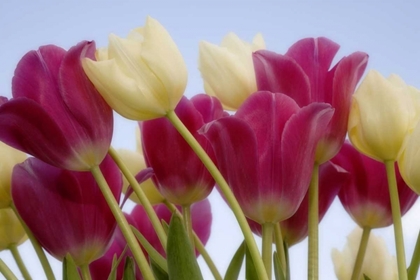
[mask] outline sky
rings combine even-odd
[[[375,69],[385,76],[396,73],[408,84],[420,89],[420,18],[418,14],[420,4],[413,1],[277,1],[218,0],[212,1],[75,1],[11,1],[5,0],[0,2],[0,95],[11,97],[11,81],[16,64],[25,53],[46,44],[55,44],[67,49],[83,40],[95,40],[98,47],[106,46],[109,33],[124,37],[133,28],[144,25],[147,16],[152,16],[165,26],[178,46],[186,62],[189,74],[185,95],[190,97],[203,91],[203,85],[198,68],[198,43],[203,40],[218,44],[227,33],[234,32],[243,40],[250,41],[257,32],[263,33],[267,49],[283,53],[296,41],[303,38],[325,36],[341,45],[336,60],[355,51],[365,51],[370,57],[367,69]],[[225,272],[230,259],[242,240],[239,228],[229,209],[215,190],[210,197],[213,209],[213,223],[211,236],[207,248],[221,272]],[[336,200],[320,225],[320,279],[335,279],[330,253],[333,248],[343,249],[347,236],[356,226]],[[420,201],[403,218],[405,234],[407,262],[409,262],[420,226]],[[116,115],[113,147],[135,149],[134,123]],[[307,241],[290,249],[292,279],[306,279]],[[43,279],[43,273],[28,241],[19,248],[35,279]],[[392,226],[372,232],[385,238],[389,251],[395,255]],[[0,257],[17,273],[16,267],[8,252],[0,252]],[[206,279],[212,279],[201,258],[200,263]],[[58,277],[62,266],[55,261],[53,267]]]

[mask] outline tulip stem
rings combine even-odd
[[[285,251],[283,237],[281,231],[281,229],[280,222],[279,222],[275,224],[274,230],[274,234],[276,246],[277,253],[280,259],[281,266],[285,279],[286,277],[286,268],[287,270],[286,262]]]
[[[182,209],[183,223],[192,247],[194,252],[195,252],[194,240],[193,235],[192,223],[191,214],[191,209],[190,205],[186,205],[188,206],[182,206]]]
[[[274,224],[272,223],[264,223],[262,226],[262,257],[269,280],[272,276],[272,254],[273,234]]]
[[[91,168],[91,173],[92,173],[107,203],[115,218],[120,229],[123,234],[132,253],[135,259],[144,278],[145,279],[155,279],[152,272],[148,262],[144,255],[142,250],[133,233],[130,228],[128,223],[119,206],[105,179],[99,166]]]
[[[13,244],[8,247],[8,248],[11,252],[13,257],[14,258],[19,269],[22,274],[22,275],[25,280],[29,280],[32,279],[32,278],[23,261],[19,252],[16,244]]]
[[[143,190],[133,175],[123,161],[114,148],[110,147],[109,153],[122,172],[133,189],[139,200],[146,212],[165,252],[166,250],[167,236],[159,219],[151,204]]]
[[[55,280],[55,277],[50,264],[47,258],[43,249],[40,245],[38,241],[35,237],[32,232],[23,220],[17,210],[14,204],[11,204],[11,209],[13,210],[20,221],[28,237],[31,242],[40,262],[46,276],[48,280]]]
[[[10,269],[4,262],[1,258],[0,261],[0,272],[6,279],[7,280],[18,280],[18,279]]]
[[[407,280],[407,274],[406,265],[404,244],[402,227],[400,206],[399,197],[396,180],[394,161],[385,161],[384,163],[386,168],[391,204],[392,215],[394,227],[394,233],[395,241],[397,256],[397,260],[399,280]]]
[[[352,274],[351,280],[359,280],[362,269],[364,258],[366,251],[370,234],[371,230],[372,229],[368,227],[364,227],[360,242],[358,251]]]
[[[319,164],[315,162],[313,169],[312,176],[308,192],[309,201],[308,212],[308,280],[318,280],[318,260],[319,256],[318,249],[318,235],[319,213],[319,190],[318,186],[319,174]]]
[[[213,261],[205,248],[205,247],[193,229],[193,234],[195,247],[199,252],[205,261],[213,276],[215,280],[221,280],[223,279],[221,275]],[[165,201],[163,202],[172,213],[176,213],[181,219],[183,219],[182,215],[176,207],[171,203],[170,204],[167,200],[163,200]]]
[[[256,243],[251,230],[243,212],[240,206],[226,181],[216,166],[198,142],[178,117],[174,111],[169,111],[166,116],[167,118],[174,126],[198,156],[215,180],[234,214],[238,222],[244,236],[247,247],[252,257],[257,273],[261,280],[265,280],[268,279],[267,273]]]
[[[408,279],[410,280],[414,280],[416,279],[419,268],[420,262],[420,230],[419,232],[416,244],[412,257],[410,265],[408,269]]]
[[[92,280],[91,275],[89,269],[89,265],[83,265],[79,267],[82,275],[82,279],[85,280]]]

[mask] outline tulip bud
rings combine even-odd
[[[254,68],[252,58],[252,52],[266,47],[262,35],[258,34],[254,37],[252,44],[243,41],[233,33],[229,33],[224,38],[220,46],[215,45],[204,41],[200,42],[199,55],[199,68],[204,81],[204,86],[206,93],[212,96],[216,96],[221,102],[224,108],[230,110],[237,110],[248,96],[257,90]]]
[[[10,245],[19,245],[23,243],[27,238],[25,231],[16,215],[13,210],[9,208],[0,209],[0,251],[8,249]]]
[[[99,50],[96,55],[97,62],[86,58],[82,63],[86,74],[110,106],[121,115],[129,119],[138,120],[147,120],[162,117],[174,109],[183,95],[187,81],[187,72],[185,63],[176,45],[168,33],[160,23],[148,16],[145,26],[133,30],[125,40],[113,34],[109,35],[109,45],[107,49]]]

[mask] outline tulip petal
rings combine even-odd
[[[203,118],[204,123],[208,123],[212,121],[220,118],[227,115],[224,111],[222,106],[220,102],[217,98],[209,96],[205,94],[199,94],[194,96],[190,99],[190,100],[196,109],[199,111]]]
[[[256,76],[257,86],[260,91],[265,90],[273,92],[286,94],[295,100],[299,106],[304,106],[310,103],[311,86],[308,78],[300,66],[292,58],[269,51],[263,50],[253,53],[253,58]]]

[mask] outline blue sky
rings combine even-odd
[[[323,36],[330,38],[342,46],[336,59],[355,51],[365,51],[371,56],[367,69],[376,69],[385,76],[395,72],[409,84],[420,89],[420,36],[418,32],[420,25],[419,4],[414,1],[259,1],[109,1],[35,1],[30,2],[0,1],[0,95],[11,97],[11,79],[17,62],[28,51],[46,44],[54,44],[68,48],[82,40],[95,40],[98,46],[106,46],[109,32],[125,37],[131,29],[144,24],[147,15],[154,17],[162,23],[173,37],[185,59],[189,73],[189,79],[186,95],[191,96],[203,91],[202,81],[197,66],[198,44],[202,39],[217,44],[230,31],[249,41],[258,32],[262,33],[266,41],[267,49],[282,53],[292,44],[301,38]],[[215,192],[211,197],[214,214],[213,232],[208,245],[209,252],[215,259],[217,265],[223,273],[231,256],[241,241],[239,232],[232,215]],[[346,238],[355,225],[336,201],[320,226],[321,279],[333,279],[334,274],[330,257],[331,248],[336,247],[341,249],[344,245]],[[420,207],[418,202],[403,220],[406,228],[406,253],[409,261],[420,225]],[[114,147],[134,148],[134,123],[117,117]],[[306,242],[290,249],[293,280],[306,278]],[[389,251],[394,252],[391,227],[375,232],[386,238]],[[31,261],[31,247],[26,243],[22,248],[25,260],[37,267],[37,262]],[[10,262],[9,253],[0,253],[0,257]],[[42,272],[31,267],[35,275]]]

